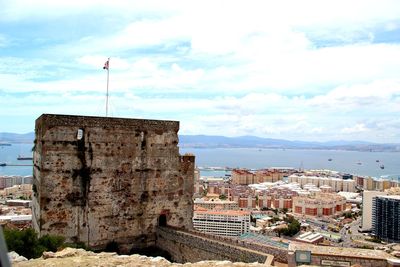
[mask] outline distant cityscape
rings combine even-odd
[[[256,168],[252,169],[231,167],[201,167],[195,165],[195,155],[189,153],[179,154],[177,130],[179,125],[175,122],[163,121],[151,121],[45,114],[38,119],[40,127],[46,127],[35,139],[33,148],[33,176],[6,175],[0,176],[0,224],[15,229],[34,229],[40,236],[54,234],[62,236],[70,242],[81,242],[97,250],[109,249],[111,243],[122,254],[131,253],[135,247],[152,244],[167,251],[176,262],[192,261],[215,256],[216,251],[228,259],[264,262],[294,266],[303,263],[329,265],[338,260],[343,267],[358,264],[385,266],[400,257],[400,231],[392,231],[400,222],[400,183],[398,179],[377,178],[325,169],[311,169],[287,167]],[[116,137],[112,128],[101,126],[109,124],[120,128]],[[29,134],[13,140],[29,141]],[[2,145],[13,144],[9,134],[8,144],[3,138]],[[211,170],[225,175],[209,176]],[[310,257],[298,258],[298,253],[306,253]],[[132,136],[132,127],[140,128]],[[179,252],[174,249],[177,243],[181,246]],[[18,155],[17,159],[32,159]],[[324,162],[331,162],[332,158],[326,158]],[[223,252],[219,251],[221,246],[227,249]],[[378,167],[382,162],[375,160]],[[180,141],[188,136],[180,136]]]

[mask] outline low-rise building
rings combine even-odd
[[[194,210],[193,221],[193,227],[197,230],[209,234],[224,236],[238,236],[245,233],[249,232],[250,226],[250,212],[246,211],[234,210],[208,210],[203,208],[199,208]]]
[[[318,244],[324,241],[324,237],[319,233],[313,232],[308,231],[310,232],[306,232],[300,235],[296,238],[295,239],[296,241],[311,244]]]
[[[349,192],[355,192],[356,181],[348,179],[342,179],[341,177],[331,176],[317,176],[301,175],[293,174],[288,177],[288,183],[297,183],[303,188],[306,186],[314,185],[317,189],[323,187],[323,191],[327,191],[327,186],[329,186],[330,190],[334,192],[344,191]]]
[[[10,176],[0,176],[0,189],[3,189],[9,187],[13,187],[14,185],[31,184],[32,184],[32,176],[24,176],[12,175]]]
[[[293,213],[298,215],[317,216],[334,216],[342,214],[345,209],[346,205],[346,199],[339,195],[332,193],[322,193],[320,192],[315,194],[309,195],[300,195],[293,198]]]
[[[2,190],[0,190],[0,197],[3,198],[20,198],[31,199],[32,195],[32,184],[22,184],[18,185],[14,185],[10,187],[7,187]]]
[[[199,199],[195,199],[194,202],[195,207],[199,207],[204,208],[210,210],[218,209],[219,210],[238,210],[239,208],[238,203],[234,201],[224,200],[216,199],[206,200],[198,198]]]

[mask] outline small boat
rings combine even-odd
[[[383,164],[379,166],[381,167],[379,168],[384,169],[384,165]]]
[[[363,162],[359,161],[355,163],[358,165],[362,165],[362,163]]]
[[[329,158],[328,161],[332,161],[332,158]]]
[[[33,160],[33,157],[24,156],[18,155],[17,160]]]
[[[377,158],[376,162],[380,162],[379,158],[378,160]]]
[[[0,162],[0,166],[2,167],[7,166],[7,164],[3,162]]]

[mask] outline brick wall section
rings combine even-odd
[[[193,206],[194,156],[180,156],[178,145],[179,122],[150,120],[76,116],[44,114],[36,120],[35,135],[33,192],[33,226],[39,234],[56,234],[65,236],[68,242],[83,242],[95,249],[103,249],[111,240],[119,243],[123,251],[127,252],[134,247],[146,247],[155,243],[155,232],[160,214],[165,214],[167,223],[180,228],[192,228]],[[84,131],[82,139],[77,139],[78,128]]]
[[[174,261],[183,263],[186,262],[194,262],[213,259],[216,260],[229,260],[235,262],[255,262],[266,263],[267,266],[272,264],[273,260],[276,260],[282,262],[287,262],[287,250],[274,248],[270,247],[268,248],[245,242],[236,242],[236,240],[232,239],[204,234],[194,231],[184,231],[167,227],[159,227],[157,230],[157,246],[169,252],[174,260]],[[279,258],[274,258],[275,254]],[[274,254],[268,252],[273,252]]]

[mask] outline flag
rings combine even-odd
[[[103,69],[107,69],[108,71],[109,67],[109,58],[105,63]]]

